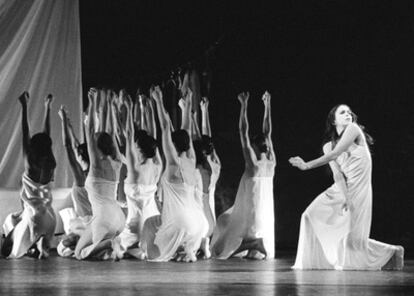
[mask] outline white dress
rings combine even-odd
[[[336,161],[345,177],[350,201],[351,209],[346,211],[341,209],[345,198],[339,189],[335,184],[320,195],[312,202],[302,215],[296,260],[293,269],[326,269],[349,270],[379,270],[387,263],[394,254],[397,247],[373,240],[369,238],[371,224],[372,204],[372,190],[371,183],[372,161],[368,147],[359,145],[351,152],[342,153]]]
[[[157,190],[157,184],[146,185],[140,184],[132,184],[124,183],[124,189],[126,196],[128,208],[128,213],[124,230],[122,232],[119,236],[121,248],[124,254],[129,247],[141,240],[140,234],[141,236],[145,221],[149,218],[160,214],[155,201],[155,193]]]
[[[6,236],[11,235],[13,242],[12,250],[8,258],[19,258],[26,254],[30,247],[35,244],[43,235],[49,242],[53,236],[56,224],[56,219],[54,211],[51,205],[52,203],[52,198],[51,189],[49,184],[44,185],[37,183],[32,180],[25,174],[23,174],[22,181],[22,189],[21,194],[24,208],[22,213],[17,214],[10,214],[5,220],[3,227],[4,232]]]
[[[218,259],[226,259],[233,255],[235,251],[239,248],[243,240],[263,239],[263,242],[266,253],[266,259],[270,259],[274,258],[274,223],[273,188],[273,175],[269,177],[251,177],[244,173],[240,181],[234,205],[229,209],[218,217],[216,227],[214,231],[211,243],[212,256]],[[266,161],[261,161],[258,165],[266,165]]]
[[[125,224],[125,215],[116,200],[117,182],[108,180],[101,178],[92,176],[88,176],[86,179],[85,185],[92,208],[93,215],[91,220],[88,224],[86,229],[83,235],[89,231],[92,233],[92,244],[85,246],[80,252],[78,259],[86,259],[102,241],[106,239],[113,239],[123,231]],[[82,241],[82,235],[80,239]]]
[[[155,235],[154,243],[158,249],[159,253],[158,257],[153,259],[153,261],[169,261],[174,257],[178,249],[182,247],[185,253],[194,256],[200,247],[202,238],[206,237],[208,227],[208,223],[200,206],[199,201],[196,200],[195,186],[189,185],[185,183],[171,183],[167,181],[165,177],[161,177],[161,186],[163,198],[163,206],[161,216],[161,226],[156,225],[159,218],[153,221],[149,221],[157,231]],[[150,243],[147,247],[151,247]]]

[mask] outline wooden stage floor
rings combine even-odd
[[[414,295],[414,260],[408,260],[403,271],[376,271],[372,272],[344,271],[294,271],[290,269],[294,258],[289,256],[270,261],[252,261],[233,259],[226,261],[209,260],[192,263],[156,263],[125,260],[119,262],[79,261],[53,256],[47,260],[39,261],[29,258],[17,260],[0,260],[0,295],[86,295],[90,296],[117,295],[195,295],[199,296],[208,295],[352,295]]]

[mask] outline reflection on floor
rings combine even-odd
[[[294,258],[291,256],[270,261],[251,261],[235,259],[224,261],[210,260],[197,262],[192,264],[180,263],[156,263],[125,260],[118,262],[107,261],[103,262],[95,261],[80,262],[73,259],[63,259],[54,255],[47,260],[39,261],[29,258],[14,260],[0,259],[0,295],[86,295],[90,296],[115,295],[239,295],[377,295],[414,295],[414,260],[407,260],[404,271],[383,271],[369,272],[347,271],[294,271],[290,269]]]

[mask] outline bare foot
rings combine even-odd
[[[201,244],[200,248],[201,250],[204,254],[203,259],[207,259],[211,258],[210,244],[210,240],[207,236],[206,238],[203,238]]]

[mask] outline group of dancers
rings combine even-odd
[[[220,175],[221,164],[212,140],[208,98],[203,98],[198,107],[194,102],[193,93],[189,87],[184,89],[178,105],[181,110],[181,128],[175,131],[164,105],[162,90],[157,86],[150,88],[149,97],[141,95],[134,100],[122,89],[118,94],[110,90],[91,88],[88,93],[88,108],[83,123],[86,143],[80,143],[75,134],[67,111],[63,105],[58,111],[62,124],[62,136],[74,181],[71,193],[73,207],[64,209],[59,212],[63,222],[65,234],[56,248],[60,256],[80,259],[119,260],[125,258],[135,258],[140,260],[193,262],[199,259],[238,257],[252,259],[273,259],[275,254],[273,181],[276,159],[272,142],[271,95],[266,91],[262,97],[264,108],[262,133],[249,137],[248,109],[249,93],[239,93],[240,110],[239,131],[245,165],[233,206],[216,218],[215,207],[215,187]],[[328,114],[324,155],[307,163],[298,156],[288,160],[295,167],[305,171],[328,163],[333,173],[334,184],[315,199],[302,215],[297,255],[293,268],[300,269],[373,270],[403,268],[404,247],[382,243],[369,238],[372,206],[370,137],[358,123],[356,115],[345,105],[337,105]],[[30,136],[27,111],[28,93],[24,92],[19,98],[22,108],[23,151],[25,160],[21,196],[23,210],[9,215],[3,225],[4,235],[1,251],[2,257],[19,258],[26,255],[42,258],[48,257],[50,244],[55,232],[56,218],[52,205],[51,184],[56,164],[50,136],[50,108],[53,98],[50,94],[45,100],[44,131]],[[122,186],[126,197],[127,210],[125,214],[117,199],[118,186]],[[160,126],[162,146],[158,147],[156,117]],[[123,164],[128,171],[121,184],[120,171]],[[201,131],[198,122],[197,114],[201,114]]]

